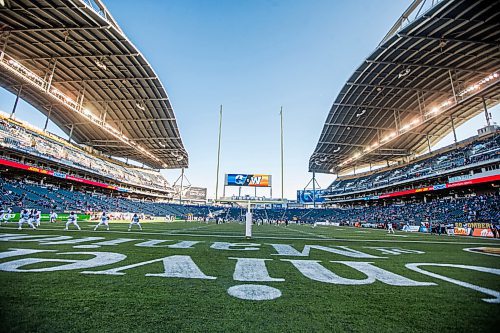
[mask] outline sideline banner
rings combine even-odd
[[[454,231],[455,235],[468,236],[481,237],[485,237],[494,238],[494,234],[491,230],[492,224],[488,223],[471,222],[469,223],[455,223]]]
[[[494,235],[491,229],[475,228],[473,231],[472,236],[479,237],[485,237],[494,238]]]
[[[407,225],[403,226],[402,230],[408,232],[419,232],[420,228],[420,226],[410,225]]]
[[[465,236],[467,236],[471,234],[471,228],[457,227],[455,227],[454,230],[454,235]]]
[[[5,221],[14,222],[18,222],[20,218],[20,213],[6,213],[1,215],[0,216],[4,218],[2,219]],[[55,220],[60,221],[65,221],[68,219],[69,213],[59,213],[57,219]],[[90,215],[86,214],[77,214],[78,221],[87,221],[90,219]],[[41,220],[42,222],[46,222],[50,221],[50,214],[41,214]]]

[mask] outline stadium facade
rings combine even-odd
[[[287,220],[310,223],[327,220],[340,223],[382,222],[385,218],[402,224],[447,220],[440,205],[432,203],[446,198],[446,204],[454,213],[452,221],[461,222],[468,220],[470,212],[487,212],[472,218],[492,222],[498,220],[499,148],[499,131],[492,123],[477,136],[433,152],[430,146],[461,124],[498,103],[499,62],[497,13],[489,2],[456,0],[436,2],[415,1],[370,57],[360,66],[345,85],[333,106],[310,163],[312,172],[342,173],[369,165],[375,170],[341,176],[322,192],[322,205],[331,207],[312,212],[301,205],[277,205],[262,203],[255,212],[255,220],[278,221]],[[58,211],[99,212],[103,211],[140,212],[153,216],[174,216],[180,218],[219,218],[223,220],[241,220],[245,212],[234,207],[168,205],[158,201],[182,200],[206,204],[206,189],[172,185],[158,172],[157,168],[184,168],[189,163],[179,135],[170,102],[160,81],[144,57],[129,41],[101,2],[59,2],[54,6],[41,2],[7,2],[0,14],[7,27],[2,34],[0,76],[2,86],[31,103],[69,134],[63,138],[16,119],[14,106],[11,114],[0,114],[0,189],[4,195],[2,204],[18,211],[24,207],[39,209],[43,212]],[[147,167],[141,168],[122,162],[123,158],[142,162]],[[418,214],[423,207],[429,210],[427,214]],[[19,15],[31,11],[38,15]]]
[[[422,201],[473,195],[484,193],[497,194],[500,181],[499,127],[491,121],[490,109],[500,103],[500,50],[497,43],[500,38],[499,2],[457,0],[433,2],[414,1],[378,46],[353,73],[339,93],[328,115],[318,143],[310,159],[309,171],[335,174],[339,176],[322,195],[326,205],[381,204],[415,200]],[[487,126],[478,130],[478,136],[457,142],[456,128],[483,112]],[[454,144],[433,152],[431,147],[453,132]]]
[[[188,156],[181,139],[171,102],[161,81],[147,60],[126,36],[102,2],[98,1],[54,2],[4,1],[0,13],[0,20],[3,24],[0,36],[0,85],[17,96],[10,114],[0,114],[1,157],[0,165],[24,179],[28,174],[37,183],[48,177],[47,183],[104,191],[109,195],[118,192],[134,196],[162,199],[171,199],[184,191],[175,188],[160,174],[159,169],[182,169],[188,167]],[[15,118],[19,99],[25,100],[47,117],[42,129]],[[46,131],[50,120],[69,136],[62,138]],[[133,162],[142,163],[142,167],[135,166]]]
[[[90,147],[103,154],[132,159],[156,169],[165,168],[184,168],[188,166],[188,156],[183,146],[170,100],[159,78],[147,60],[126,36],[101,2],[65,1],[48,2],[44,1],[6,1],[0,13],[0,19],[3,23],[0,79],[1,86],[30,103],[57,125],[75,142]]]

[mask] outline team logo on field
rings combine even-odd
[[[246,300],[260,301],[281,298],[282,292],[276,287],[271,287],[265,284],[273,281],[278,286],[293,277],[289,275],[285,276],[269,275],[268,266],[275,265],[289,265],[306,278],[316,282],[332,285],[354,286],[371,284],[377,282],[392,286],[421,287],[439,285],[430,281],[418,281],[382,268],[378,264],[379,260],[386,260],[388,256],[409,254],[425,255],[423,251],[393,247],[364,247],[360,249],[354,249],[348,246],[305,245],[300,249],[288,244],[274,244],[211,242],[209,249],[234,254],[226,258],[234,266],[233,279],[237,284],[228,288],[227,292],[230,296]],[[193,248],[208,245],[203,241],[170,241],[172,240],[119,238],[107,240],[103,237],[92,237],[74,238],[70,236],[11,234],[0,234],[0,242],[37,242],[41,249],[10,247],[6,252],[0,252],[0,272],[31,273],[66,271],[80,271],[79,274],[121,276],[138,267],[145,266],[155,263],[162,263],[163,268],[160,272],[155,264],[144,277],[215,280],[219,277],[206,274],[189,254]],[[481,272],[500,276],[500,269],[478,266],[442,263],[412,262],[403,266],[407,269],[430,277],[477,291],[489,296],[481,300],[490,303],[500,303],[500,292],[494,290],[457,280],[424,268],[428,266],[449,268]],[[174,249],[186,253],[169,255],[147,261],[122,264],[128,255],[106,251],[94,251],[98,248],[115,246],[124,243],[132,243],[137,247]],[[343,267],[348,267],[361,273],[365,278],[351,278],[336,274],[336,270]],[[337,256],[336,260],[313,260],[309,258],[311,251],[319,251]],[[75,252],[61,252],[52,248],[55,245],[70,245],[77,249]],[[272,247],[271,258],[259,258],[258,251],[264,247]],[[55,262],[60,264],[45,267],[31,265]],[[252,256],[238,256],[239,251],[256,254]],[[93,256],[89,259],[79,259],[82,255]],[[82,249],[93,249],[88,252]],[[35,253],[37,257],[29,257]]]

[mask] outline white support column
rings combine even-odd
[[[83,86],[82,91],[79,97],[78,102],[79,106],[79,110],[82,110],[83,106],[84,97],[85,97],[86,88],[86,84],[87,83],[83,82]]]
[[[104,109],[102,114],[101,115],[101,120],[104,124],[106,122],[107,112],[108,107],[108,103],[106,102],[104,106]]]
[[[74,124],[71,124],[70,131],[69,135],[68,136],[68,140],[66,141],[71,142],[72,137],[74,128]]]
[[[55,59],[53,64],[51,72],[48,79],[48,83],[47,85],[46,92],[49,92],[51,87],[53,78],[55,71],[57,63],[57,59]]]
[[[487,122],[487,126],[490,126],[491,125],[490,121],[490,117],[487,107],[486,102],[484,97],[482,97],[482,102],[484,110],[486,122]]]
[[[184,172],[184,168],[182,168],[181,173],[180,185],[179,200],[179,204],[182,204],[182,196],[183,188]]]
[[[452,89],[453,96],[456,104],[457,103],[458,103],[457,95],[456,94],[454,85],[452,76],[450,68],[448,71],[450,80],[450,84]]]
[[[47,129],[48,123],[50,119],[51,114],[53,106],[52,103],[49,108],[49,109],[46,119],[44,126],[43,131],[46,131]]]
[[[10,115],[10,119],[14,119],[14,115],[17,109],[18,102],[22,91],[23,86],[21,85],[20,85],[17,93],[13,108]]]
[[[7,30],[5,40],[3,45],[2,48],[0,55],[0,61],[2,61],[5,55],[5,51],[9,40],[10,34],[9,30],[8,32]]]
[[[451,123],[454,139],[454,143],[457,143],[457,138],[454,122],[454,120],[453,116],[450,116]]]

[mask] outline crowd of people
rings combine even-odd
[[[119,197],[120,192],[113,196],[98,192],[79,190],[72,191],[68,188],[64,188],[51,184],[41,184],[25,179],[14,178],[8,179],[0,177],[0,206],[16,208],[25,207],[40,210],[45,213],[52,211],[75,211],[88,213],[105,211],[112,212],[143,212],[148,215],[155,216],[164,216],[169,215],[183,217],[200,217],[209,215],[209,206],[184,205],[162,202],[156,202],[143,200],[131,199],[124,195]]]
[[[49,159],[66,166],[73,167],[90,172],[108,177],[117,181],[140,186],[146,186],[164,190],[170,187],[165,177],[156,171],[137,168],[130,166],[124,166],[105,159],[92,155],[81,148],[49,133],[41,131],[24,124],[0,117],[0,147],[6,147],[20,151],[27,154]]]
[[[458,148],[453,147],[452,149],[425,159],[402,166],[396,168],[392,167],[388,170],[381,170],[375,171],[367,175],[354,178],[339,178],[332,183],[328,189],[328,194],[347,194],[353,192],[380,187],[425,176],[438,175],[444,171],[479,162],[495,159],[500,156],[500,133],[482,140],[477,140]]]
[[[390,222],[396,225],[407,224],[418,225],[423,222],[436,223],[460,222],[458,223],[477,222],[498,223],[500,219],[500,196],[498,192],[487,194],[481,194],[458,197],[453,196],[430,199],[425,202],[419,199],[394,202],[385,204],[375,201],[335,208],[268,208],[264,205],[257,206],[253,211],[255,221],[278,224],[291,221],[300,223],[333,222],[352,225],[358,223],[382,224]],[[203,205],[185,205],[169,202],[160,202],[129,198],[116,192],[112,195],[80,189],[72,190],[51,184],[42,184],[16,178],[8,179],[0,177],[0,208],[16,212],[28,209],[45,213],[74,211],[93,215],[100,214],[104,211],[116,214],[138,212],[150,216],[162,217],[169,216],[168,220],[182,219],[207,221],[214,220],[221,222],[230,221],[244,221],[246,209],[238,207]]]

